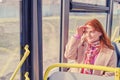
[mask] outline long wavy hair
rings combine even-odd
[[[85,23],[85,25],[89,25],[93,27],[94,29],[95,27],[95,30],[102,33],[102,35],[100,37],[100,41],[102,46],[105,47],[105,45],[109,48],[114,50],[114,47],[113,47],[109,38],[103,28],[102,24],[96,19],[93,19]]]

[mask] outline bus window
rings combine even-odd
[[[77,25],[78,26],[80,26],[85,24],[86,21],[87,23],[87,21],[92,19],[95,18],[99,20],[102,24],[105,30],[106,28],[106,18],[107,14],[105,13],[83,13],[85,14],[81,13],[73,13],[75,14],[71,13],[70,12],[70,17],[69,21],[70,19],[69,26],[69,37],[73,35],[75,33]]]
[[[114,2],[113,11],[113,18],[112,31],[112,37],[111,37],[113,41],[116,37],[117,39],[120,35],[120,22],[119,24],[120,18],[120,4],[119,4],[116,2]]]
[[[43,71],[45,71],[48,66],[54,63],[55,63],[59,62],[59,52],[60,44],[59,46],[60,40],[60,0],[48,0],[50,1],[46,0],[43,0],[43,10],[42,8],[43,12]]]
[[[16,64],[17,66],[20,60],[20,13],[19,15],[20,11],[20,0],[0,0],[0,80],[9,80],[11,76],[16,68]],[[15,78],[15,80],[20,80],[20,72],[18,72]]]

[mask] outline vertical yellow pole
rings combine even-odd
[[[115,80],[120,80],[120,68],[116,68],[115,76]]]

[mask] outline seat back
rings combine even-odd
[[[57,64],[50,65],[45,72],[44,76],[44,80],[120,80],[120,68],[116,68],[103,66],[94,65],[86,64],[76,64],[62,63],[55,63]],[[68,68],[66,67],[75,68],[85,68],[97,70],[103,70],[101,71],[111,72],[115,73],[115,77],[111,77],[99,76],[95,75],[97,76],[93,75],[89,75],[85,76],[85,74],[76,73],[66,72],[58,72],[53,74],[49,76],[50,71],[54,68],[57,68],[55,67],[59,67]]]
[[[78,73],[64,72],[56,72],[52,74],[48,79],[49,80],[114,80],[114,76],[108,77],[102,76],[92,75],[82,74]]]
[[[114,47],[117,57],[117,67],[120,67],[120,43],[118,43],[112,42],[112,44]]]

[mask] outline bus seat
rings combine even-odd
[[[120,43],[118,43],[112,42],[112,44],[114,47],[115,51],[117,55],[117,67],[120,67]]]
[[[102,76],[92,75],[82,74],[78,73],[64,72],[55,72],[52,74],[51,75],[48,79],[49,80],[114,80],[114,76],[108,77]]]

